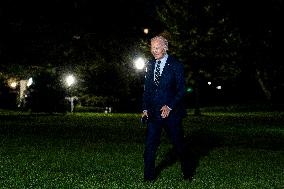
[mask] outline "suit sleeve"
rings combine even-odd
[[[149,92],[148,85],[149,75],[148,77],[149,73],[149,62],[147,62],[146,67],[144,81],[144,85],[143,100],[142,107],[142,111],[147,110],[148,110],[147,104],[149,100],[148,101],[149,97]]]
[[[173,99],[172,99],[168,105],[169,108],[174,109],[182,100],[185,94],[185,83],[184,72],[184,68],[183,64],[179,63],[178,63],[174,71],[175,71],[176,89],[176,94]]]

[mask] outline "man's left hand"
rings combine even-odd
[[[163,118],[167,118],[168,117],[171,110],[167,105],[164,105],[161,109],[161,117]]]

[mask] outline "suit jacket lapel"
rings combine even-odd
[[[149,66],[149,80],[154,82],[154,75],[155,61],[150,61],[152,62],[148,62],[150,63]]]

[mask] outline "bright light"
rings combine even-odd
[[[72,75],[68,75],[66,78],[66,83],[68,87],[69,87],[75,83],[75,77]]]
[[[219,85],[220,86],[218,86],[215,88],[219,90],[223,88]]]
[[[31,78],[29,78],[27,83],[27,87],[30,87],[28,86],[32,85],[33,81],[33,79]]]
[[[142,31],[144,31],[144,34],[148,34],[149,33],[149,29],[147,28],[146,28]]]
[[[9,78],[7,81],[8,86],[13,89],[15,89],[17,87],[18,83],[16,79],[17,78]]]
[[[145,60],[144,59],[140,57],[141,58],[138,58],[134,61],[136,69],[139,69],[140,70],[144,68],[145,66]]]
[[[209,81],[208,84],[209,85],[213,84]]]
[[[14,81],[10,83],[10,87],[14,89],[16,88],[17,84],[18,83]]]

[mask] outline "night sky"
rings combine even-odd
[[[2,21],[5,27],[3,29],[7,32],[14,33],[25,32],[23,33],[34,32],[66,32],[63,30],[72,30],[75,32],[82,32],[107,33],[115,31],[118,32],[131,32],[127,30],[146,27],[153,20],[155,9],[154,7],[155,1],[146,2],[141,0],[110,0],[98,1],[86,0],[74,1],[64,0],[24,1],[16,1],[11,0],[11,1],[2,2],[2,7],[0,10]]]
[[[17,0],[1,1],[0,12],[1,29],[0,44],[0,54],[2,61],[12,62],[16,55],[19,59],[26,54],[37,54],[32,51],[42,51],[43,49],[38,48],[33,44],[42,41],[57,41],[59,42],[71,40],[73,36],[78,36],[91,35],[100,39],[111,36],[116,36],[120,38],[131,36],[137,36],[140,32],[142,35],[144,27],[152,27],[156,25],[155,5],[159,1],[127,0],[106,0],[102,1],[86,0],[45,0],[41,1],[35,0],[25,1]]]
[[[1,2],[0,7],[1,34],[0,37],[0,55],[2,58],[6,56],[10,57],[25,50],[36,47],[31,44],[32,41],[48,40],[69,40],[73,36],[92,35],[99,38],[114,36],[121,38],[136,35],[143,32],[143,28],[159,29],[158,19],[154,7],[160,4],[163,0],[106,0],[102,1],[86,0],[31,0],[27,1],[19,0],[6,0]],[[283,21],[280,17],[283,16],[283,3],[276,1],[269,0],[257,1],[234,0],[226,3],[227,8],[231,15],[235,23],[241,30],[241,32],[257,36],[259,31],[270,31],[264,27],[273,29],[272,34],[274,35],[273,39],[275,44],[279,45],[279,37],[281,37],[283,29],[280,29]]]

